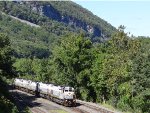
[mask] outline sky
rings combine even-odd
[[[117,28],[121,25],[123,25],[127,28],[125,28],[125,32],[132,34],[135,36],[150,36],[150,1],[143,1],[137,0],[127,1],[123,1],[115,0],[117,1],[111,0],[104,0],[106,1],[98,0],[72,0],[75,2],[85,8],[92,12],[95,15],[103,19],[112,25]]]

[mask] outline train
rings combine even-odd
[[[33,94],[39,97],[42,97],[52,101],[60,104],[66,106],[76,106],[76,97],[75,92],[73,87],[67,86],[63,86],[52,84],[48,84],[40,82],[36,82],[31,80],[27,80],[18,78],[15,78],[13,82],[14,89],[15,88],[19,90],[25,91],[25,92]]]

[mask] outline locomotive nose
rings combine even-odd
[[[73,99],[73,94],[69,92],[69,93],[66,94],[65,98],[68,99]]]

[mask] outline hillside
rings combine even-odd
[[[0,4],[0,10],[2,11],[0,15],[1,16],[0,25],[0,32],[5,32],[10,38],[12,47],[15,51],[13,53],[15,57],[20,58],[32,57],[43,58],[48,58],[51,52],[50,48],[51,48],[52,43],[60,37],[63,37],[64,35],[73,34],[77,34],[81,33],[83,34],[94,42],[100,42],[108,39],[112,33],[116,31],[116,29],[105,21],[98,17],[94,15],[89,11],[76,4],[73,2],[66,1],[60,2],[49,2],[34,2],[36,1],[30,2],[11,2],[1,1]]]
[[[20,20],[16,20],[16,17],[15,19],[7,15],[0,13],[0,32],[8,35],[10,39],[12,48],[13,48],[13,55],[18,58],[31,57],[43,58],[47,58],[50,54],[50,45],[59,37],[54,34],[55,33],[50,33],[47,31],[39,27],[33,27],[27,24],[20,22]]]
[[[95,41],[100,41],[104,40],[110,36],[116,29],[108,23],[100,18],[94,15],[89,11],[74,3],[75,2],[67,1],[62,1],[64,2],[58,1],[51,1],[43,2],[29,1],[27,2],[0,2],[0,9],[7,14],[13,15],[14,16],[28,21],[39,25],[46,29],[49,32],[51,32],[57,35],[63,35],[67,34],[71,32],[76,33],[82,33],[86,34],[87,37],[89,37]]]

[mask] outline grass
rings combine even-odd
[[[104,104],[100,104],[100,105],[113,111],[117,111],[121,113],[132,113],[128,111],[126,112],[122,112],[119,110],[110,105],[106,103],[102,103]]]
[[[112,106],[106,103],[104,103],[100,105],[102,105],[102,106],[114,111],[117,109]]]
[[[50,112],[55,113],[69,113],[67,111],[60,109],[56,110],[50,110]]]

